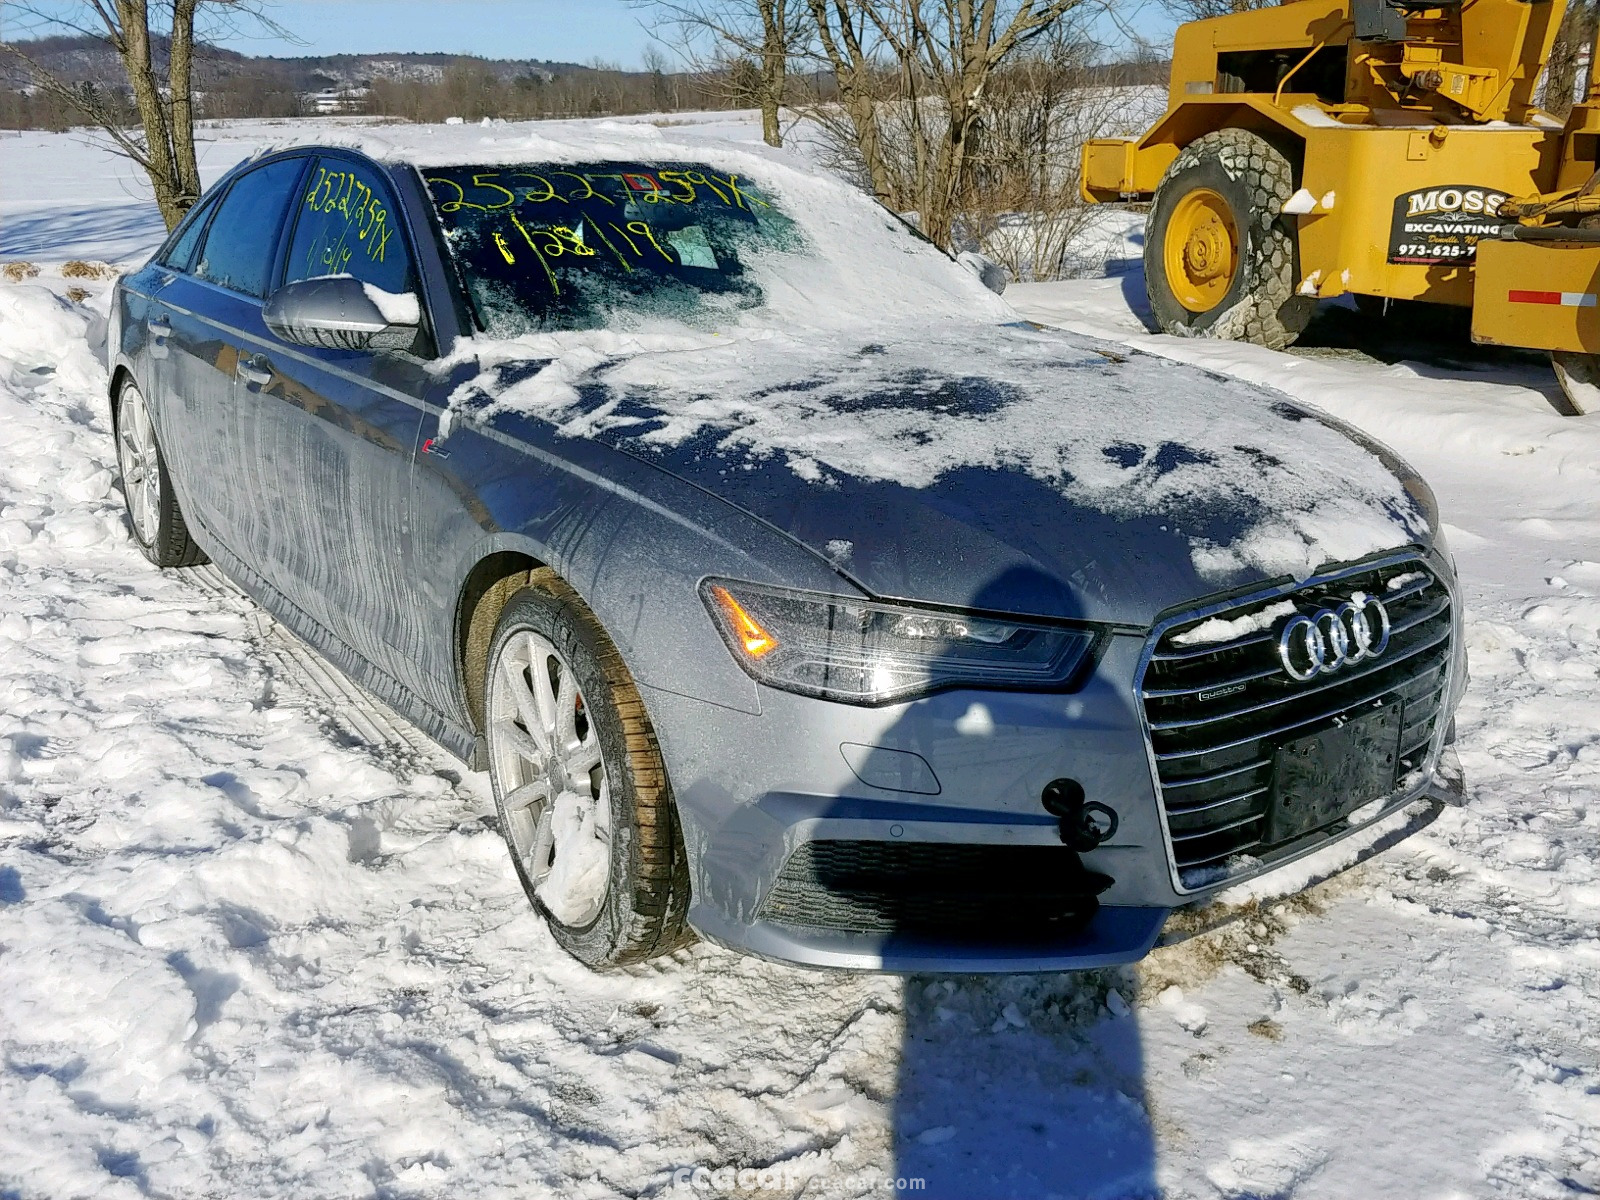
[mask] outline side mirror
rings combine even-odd
[[[1005,268],[982,254],[968,251],[957,255],[957,262],[977,276],[986,287],[997,295],[1003,295],[1008,285],[1009,278]]]
[[[392,294],[367,285],[348,275],[317,277],[288,284],[271,294],[263,311],[264,322],[275,335],[291,344],[344,350],[403,350],[414,346],[421,322],[420,300],[413,294]]]

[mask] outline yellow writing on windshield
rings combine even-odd
[[[724,176],[709,171],[664,169],[654,172],[578,172],[552,169],[545,173],[522,171],[490,171],[473,173],[469,185],[444,176],[427,177],[427,183],[449,190],[445,194],[436,193],[440,213],[454,213],[466,209],[486,212],[508,208],[517,203],[540,204],[552,202],[571,204],[595,200],[614,207],[618,201],[595,186],[598,181],[618,181],[628,197],[645,204],[671,203],[684,204],[704,203],[712,196],[724,206],[754,212],[771,206],[748,190],[735,172]]]
[[[507,267],[531,271],[535,257],[553,293],[562,294],[561,271],[590,264],[600,257],[629,274],[643,267],[719,270],[717,251],[696,217],[729,210],[746,222],[771,207],[733,173],[722,174],[699,168],[599,171],[544,166],[495,170],[455,169],[426,178],[439,214],[462,226],[450,232],[485,239]],[[655,206],[696,207],[696,215],[674,214]]]

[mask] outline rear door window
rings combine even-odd
[[[195,250],[206,228],[207,222],[215,206],[214,198],[208,198],[195,208],[187,218],[176,238],[158,260],[161,264],[178,271],[187,271],[192,263]]]
[[[331,157],[320,159],[307,176],[297,203],[295,225],[287,260],[286,282],[332,275],[349,275],[384,291],[397,294],[415,290],[410,257],[398,228],[399,214],[388,185],[374,166],[352,160]]]
[[[277,160],[244,174],[232,184],[206,234],[204,246],[193,272],[199,277],[253,297],[266,296],[285,214],[306,164],[304,157]]]

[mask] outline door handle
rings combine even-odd
[[[237,365],[237,375],[248,384],[258,388],[265,388],[274,377],[274,373],[266,364],[266,360],[259,356],[253,360],[241,358]]]
[[[149,349],[150,356],[155,359],[164,359],[168,357],[169,351],[168,343],[172,333],[172,326],[164,319],[159,319],[148,322],[147,329],[150,336]]]

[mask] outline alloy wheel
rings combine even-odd
[[[158,536],[160,520],[160,481],[159,454],[148,410],[138,389],[130,385],[122,392],[118,423],[118,460],[128,510],[135,532],[145,545],[152,545]]]
[[[548,639],[531,630],[519,629],[506,639],[492,670],[488,697],[487,738],[494,789],[509,841],[538,898],[556,920],[579,928],[592,922],[603,908],[610,880],[611,820],[608,774],[598,735],[570,664]]]

